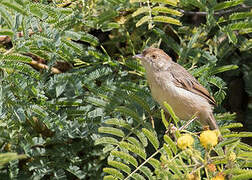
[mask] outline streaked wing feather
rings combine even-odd
[[[174,77],[174,81],[173,82],[176,86],[184,89],[194,93],[203,97],[208,100],[211,104],[215,105],[216,103],[214,99],[210,94],[207,89],[202,86],[196,79],[181,66],[176,66],[176,71],[174,71],[174,67],[175,63],[170,66],[172,76]]]

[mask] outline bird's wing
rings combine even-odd
[[[171,65],[169,69],[174,79],[173,82],[176,86],[184,89],[194,93],[203,97],[208,100],[211,104],[215,105],[216,103],[216,102],[212,96],[210,94],[207,89],[202,86],[194,77],[181,66],[176,66],[176,68],[174,68],[175,63]]]

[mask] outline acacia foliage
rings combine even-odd
[[[161,178],[166,177],[175,178],[185,176],[192,171],[191,156],[177,149],[175,141],[164,135],[167,125],[151,96],[144,77],[144,71],[139,62],[130,58],[135,54],[152,45],[161,47],[186,68],[212,93],[219,105],[216,111],[216,117],[222,127],[222,132],[227,139],[217,147],[218,159],[214,161],[227,175],[245,179],[251,177],[251,172],[245,169],[251,166],[251,147],[240,142],[240,137],[251,136],[251,133],[239,133],[231,132],[230,128],[241,127],[240,123],[234,123],[234,114],[226,113],[226,109],[221,105],[226,96],[227,86],[220,74],[227,71],[234,74],[240,71],[245,72],[246,91],[251,94],[251,64],[245,60],[251,55],[251,13],[247,7],[251,5],[249,1],[241,0],[223,1],[219,3],[215,0],[208,1],[188,0],[144,0],[64,1],[1,0],[0,5],[0,20],[1,24],[0,35],[6,37],[1,43],[0,66],[1,70],[0,105],[0,135],[1,153],[7,153],[0,156],[2,177],[24,179],[97,179],[105,176],[106,179],[143,178]],[[72,65],[72,69],[64,73],[52,74],[54,66],[58,62],[66,62]],[[34,56],[47,63],[48,69],[36,70],[29,65],[34,61]],[[235,164],[222,156],[229,155],[232,150],[236,153],[239,163]],[[200,128],[194,123],[188,129],[194,133]],[[201,167],[203,177],[212,177],[217,174],[206,175],[206,167]],[[195,150],[200,153],[205,151],[198,145]],[[155,129],[151,126],[150,117],[154,119]],[[162,163],[171,163],[175,166],[162,166]],[[224,146],[228,148],[227,152],[221,151]],[[190,15],[199,19],[192,21]],[[175,121],[179,127],[184,123]],[[224,168],[236,167],[233,171]],[[18,157],[16,153],[25,154]],[[104,149],[100,144],[105,144]]]

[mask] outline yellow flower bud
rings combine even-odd
[[[210,172],[215,172],[216,171],[216,167],[215,164],[209,164],[208,163],[207,168]]]
[[[210,179],[213,180],[225,180],[225,178],[223,174],[224,173],[219,173],[218,175]]]
[[[192,174],[187,174],[186,176],[186,180],[199,180],[199,178],[196,173]]]
[[[194,141],[193,137],[189,134],[186,134],[182,135],[182,136],[178,138],[177,143],[177,144],[179,148],[184,150],[185,149],[188,147],[191,147],[194,142]]]
[[[228,159],[231,161],[235,161],[236,157],[236,154],[233,152],[231,152]]]
[[[186,176],[186,180],[194,180],[194,174],[189,174]]]
[[[207,130],[205,131],[203,131],[200,136],[200,141],[201,145],[205,147],[205,148],[212,147],[216,145],[217,145],[218,141],[218,134],[217,134],[218,132],[217,131]]]

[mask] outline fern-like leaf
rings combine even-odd
[[[127,162],[131,164],[135,167],[139,166],[138,165],[138,163],[136,159],[132,156],[127,153],[119,151],[115,151],[115,150],[111,152],[111,155],[121,158],[121,159],[126,161]]]
[[[166,23],[173,24],[181,26],[182,25],[180,21],[176,19],[170,17],[164,16],[155,16],[154,18],[153,16],[153,21],[158,22],[162,22]]]
[[[138,147],[126,142],[120,142],[119,145],[120,147],[128,150],[134,153],[144,159],[146,159],[147,156],[144,149]]]
[[[98,138],[95,142],[95,145],[104,144],[109,144],[118,145],[119,143],[117,139],[110,137],[103,137],[99,139]]]
[[[177,146],[176,145],[169,136],[165,135],[164,134],[164,139],[165,141],[169,146],[172,150],[174,154],[177,154]]]
[[[161,3],[171,5],[171,6],[175,6],[176,8],[178,1],[179,0],[151,0],[151,2],[156,3]]]
[[[109,174],[113,175],[113,177],[118,178],[123,180],[124,178],[123,174],[119,172],[119,171],[114,168],[103,168],[103,171]]]
[[[142,131],[151,143],[156,150],[159,148],[159,142],[155,134],[151,131],[145,128],[143,128]]]
[[[121,170],[128,174],[129,174],[131,173],[131,169],[126,165],[120,162],[116,161],[108,161],[108,163],[110,166],[114,166],[113,167]]]
[[[125,135],[123,131],[119,129],[110,127],[100,127],[99,129],[98,127],[98,132],[101,133],[105,133],[120,137],[124,137]]]

